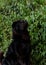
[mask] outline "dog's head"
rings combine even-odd
[[[26,34],[28,31],[27,32],[28,24],[26,20],[18,20],[14,22],[13,22],[12,26],[13,34],[13,39],[17,39],[17,40],[21,38],[23,34],[26,35]]]
[[[25,20],[18,20],[14,22],[13,21],[12,27],[15,33],[16,32],[20,34],[24,33],[25,32],[26,32],[28,25],[27,21]]]

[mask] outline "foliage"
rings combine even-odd
[[[31,56],[32,60],[31,58],[33,65],[46,65],[46,0],[0,0],[0,50],[4,51],[5,53],[6,51],[6,50],[10,43],[12,39],[11,40],[12,36],[12,30],[11,26],[13,22],[14,21],[20,19],[24,19],[28,21],[29,25],[28,30],[31,37],[31,41],[32,49]]]

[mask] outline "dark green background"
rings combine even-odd
[[[32,50],[31,54],[31,58],[33,65],[46,65],[46,0],[0,0],[0,50],[4,51],[4,54],[6,52],[7,48],[11,42],[12,40],[12,30],[11,26],[14,20],[15,21],[19,19],[22,19],[27,20],[29,25],[28,29],[31,39]]]

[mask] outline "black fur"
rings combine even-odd
[[[23,20],[19,20],[15,22],[14,21],[12,25],[13,35],[13,40],[9,47],[8,46],[8,50],[4,59],[2,63],[2,65],[30,65],[30,54],[31,50],[30,39],[29,32],[27,31],[28,25],[27,21]]]
[[[0,65],[2,65],[2,61],[4,57],[3,54],[2,50],[1,52],[0,50]]]

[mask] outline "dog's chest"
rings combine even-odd
[[[19,59],[15,64],[16,65],[26,65],[23,61]]]

